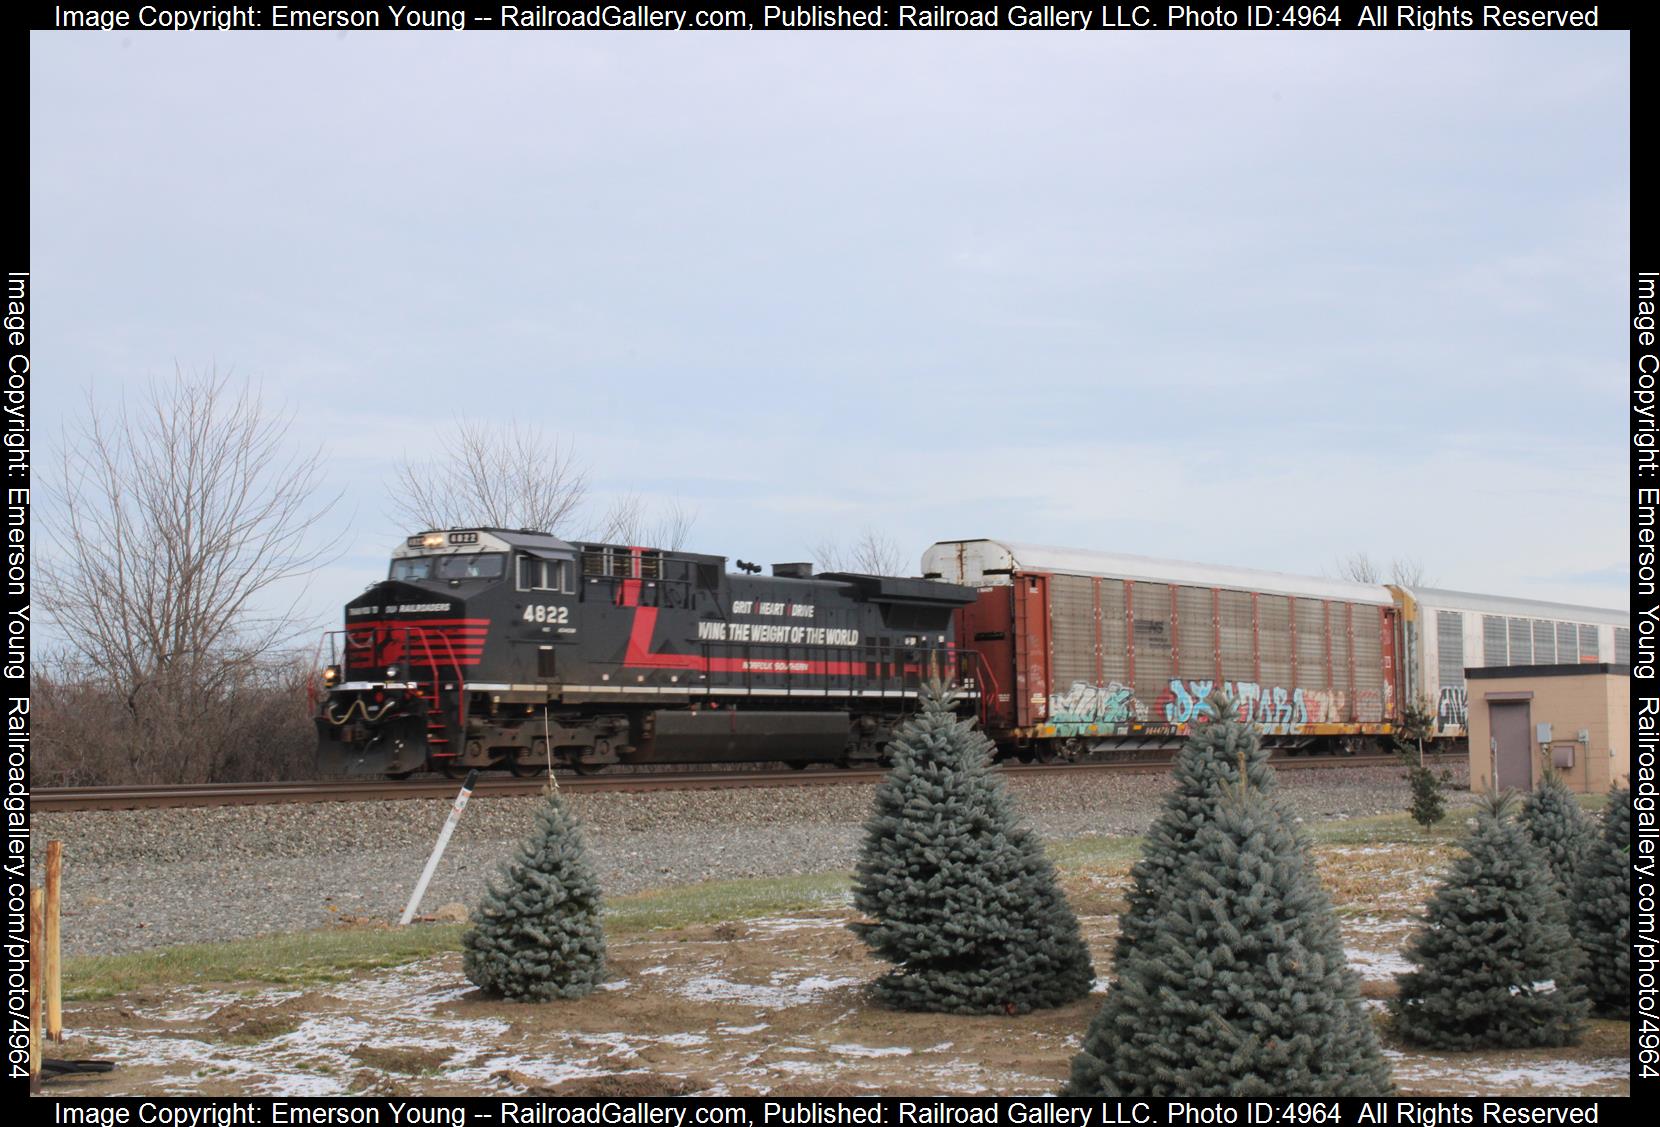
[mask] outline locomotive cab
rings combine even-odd
[[[469,713],[493,713],[507,699],[543,700],[557,666],[553,647],[575,634],[574,548],[547,534],[493,529],[452,529],[411,535],[393,551],[386,581],[371,586],[347,606],[344,629],[329,635],[330,663],[322,681],[327,694],[316,713],[323,771],[398,776],[427,767],[461,766],[488,754],[470,734]],[[498,677],[479,677],[486,666]]]

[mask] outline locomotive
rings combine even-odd
[[[389,576],[346,605],[344,629],[332,633],[316,719],[323,773],[400,776],[428,768],[455,772],[496,766],[527,774],[562,765],[586,772],[614,764],[876,762],[897,723],[913,708],[923,679],[937,674],[975,693],[975,672],[954,642],[952,613],[977,598],[969,587],[918,579],[838,573],[814,575],[807,564],[776,564],[766,577],[752,563],[728,574],[723,556],[567,541],[528,529],[474,528],[430,531],[408,537],[393,553]]]

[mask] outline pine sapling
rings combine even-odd
[[[897,966],[873,985],[874,996],[883,1003],[900,1009],[962,1013],[1018,1013],[1065,1004],[1089,993],[1094,971],[1075,917],[1036,835],[1018,820],[1007,791],[990,764],[991,742],[954,713],[945,687],[934,681],[923,688],[919,712],[902,725],[887,748],[893,766],[878,789],[854,877],[854,905],[869,918],[851,926],[875,954]]]
[[[1631,1000],[1631,791],[1619,786],[1610,793],[1597,833],[1583,857],[1573,889],[1572,912],[1575,933],[1583,958],[1581,976],[1597,1014],[1621,1018],[1629,1016]]]
[[[1564,903],[1554,890],[1548,866],[1513,817],[1514,795],[1490,796],[1478,809],[1475,827],[1464,843],[1464,852],[1431,898],[1424,927],[1411,942],[1406,953],[1417,969],[1399,977],[1400,995],[1390,1003],[1396,1029],[1405,1040],[1434,1048],[1453,1049],[1537,1047],[1577,1043],[1588,1007],[1583,987],[1578,984],[1579,953],[1567,927]]]
[[[1547,768],[1538,788],[1523,801],[1519,820],[1524,831],[1548,864],[1555,891],[1566,900],[1571,897],[1578,869],[1596,834],[1596,828],[1580,807],[1576,798],[1555,770]]]
[[[586,855],[579,829],[556,787],[550,787],[545,805],[538,811],[535,831],[521,844],[515,858],[501,869],[500,880],[489,882],[471,927],[463,936],[464,970],[469,980],[486,992],[513,1000],[532,1001],[582,997],[605,979],[605,944],[600,919],[600,890]]]
[[[1231,703],[1218,693],[1206,705],[1211,721],[1197,725],[1175,759],[1173,787],[1137,864],[1114,958],[1114,981],[1086,1036],[1062,1095],[1081,1097],[1139,1094],[1382,1094],[1390,1089],[1389,1075],[1343,955],[1335,920],[1292,817],[1276,797],[1273,773],[1254,730],[1236,719]]]

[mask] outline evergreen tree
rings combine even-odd
[[[1451,779],[1451,772],[1444,768],[1437,772],[1426,765],[1423,746],[1425,740],[1435,733],[1435,717],[1426,700],[1420,697],[1402,707],[1392,738],[1397,752],[1406,768],[1412,799],[1409,811],[1414,820],[1426,827],[1436,824],[1445,817],[1445,790]]]
[[[513,1000],[534,1001],[585,996],[605,978],[605,946],[600,920],[600,890],[586,856],[579,829],[557,789],[550,789],[533,833],[521,845],[516,859],[502,867],[500,883],[489,881],[472,928],[463,935],[464,969],[468,978],[486,992]]]
[[[1165,797],[1161,813],[1147,833],[1142,855],[1131,871],[1131,884],[1114,954],[1114,967],[1139,941],[1157,915],[1166,896],[1178,886],[1174,874],[1185,863],[1187,849],[1202,827],[1212,821],[1222,797],[1237,789],[1242,761],[1248,786],[1268,794],[1278,785],[1255,728],[1236,719],[1234,702],[1218,691],[1204,704],[1202,715],[1210,719],[1195,725],[1172,763],[1173,788]]]
[[[1545,861],[1509,814],[1514,805],[1512,794],[1483,803],[1462,855],[1431,899],[1425,924],[1406,952],[1419,969],[1400,976],[1400,994],[1391,1004],[1397,1031],[1409,1041],[1435,1048],[1458,1049],[1551,1046],[1577,1043],[1588,1007],[1584,989],[1576,983],[1580,959]]]
[[[901,1009],[961,1013],[1015,1013],[1060,1005],[1087,995],[1093,982],[1093,969],[1075,917],[1035,834],[1018,820],[1003,782],[990,767],[991,742],[952,712],[950,697],[940,683],[925,684],[918,712],[902,725],[886,748],[894,764],[878,790],[854,877],[854,903],[872,921],[851,925],[873,952],[898,968],[875,982],[873,992],[882,1003]]]
[[[1064,1094],[1075,1097],[1185,1095],[1377,1095],[1391,1090],[1390,1075],[1345,958],[1336,921],[1292,817],[1272,792],[1272,777],[1248,728],[1235,722],[1226,701],[1214,701],[1220,719],[1196,730],[1178,759],[1181,788],[1166,802],[1163,833],[1152,837],[1136,870],[1139,895],[1131,898],[1138,920],[1116,951],[1115,980],[1077,1055]],[[1235,753],[1230,780],[1222,762],[1224,748]]]
[[[1445,770],[1439,773],[1426,766],[1414,763],[1408,765],[1406,777],[1413,797],[1408,811],[1412,818],[1421,825],[1428,827],[1439,823],[1445,816],[1446,806],[1445,789],[1451,773]]]
[[[1523,801],[1520,817],[1522,827],[1549,867],[1553,888],[1566,903],[1571,897],[1578,869],[1596,834],[1595,826],[1580,807],[1575,797],[1555,770],[1547,769],[1539,787]]]
[[[1631,857],[1630,852],[1631,792],[1623,787],[1612,790],[1602,817],[1601,828],[1581,861],[1571,906],[1575,933],[1584,959],[1581,977],[1597,1013],[1613,1017],[1629,1017],[1631,994]]]

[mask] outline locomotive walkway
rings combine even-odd
[[[460,786],[456,778],[434,777],[402,780],[379,779],[290,782],[43,788],[33,791],[31,805],[36,811],[78,811],[453,798]],[[587,775],[558,773],[558,785],[564,790],[627,792],[721,789],[735,787],[793,787],[875,783],[886,773],[878,768],[842,769],[826,767],[801,770],[671,771]],[[1012,776],[1075,772],[1106,772],[1126,774],[1156,774],[1170,770],[1167,759],[1133,761],[1004,765],[1002,769]],[[1273,759],[1276,769],[1388,767],[1400,762],[1393,754],[1368,756],[1298,756]],[[531,795],[543,791],[547,776],[516,777],[484,775],[476,782],[475,795]],[[1463,762],[1463,755],[1429,756],[1436,763]]]

